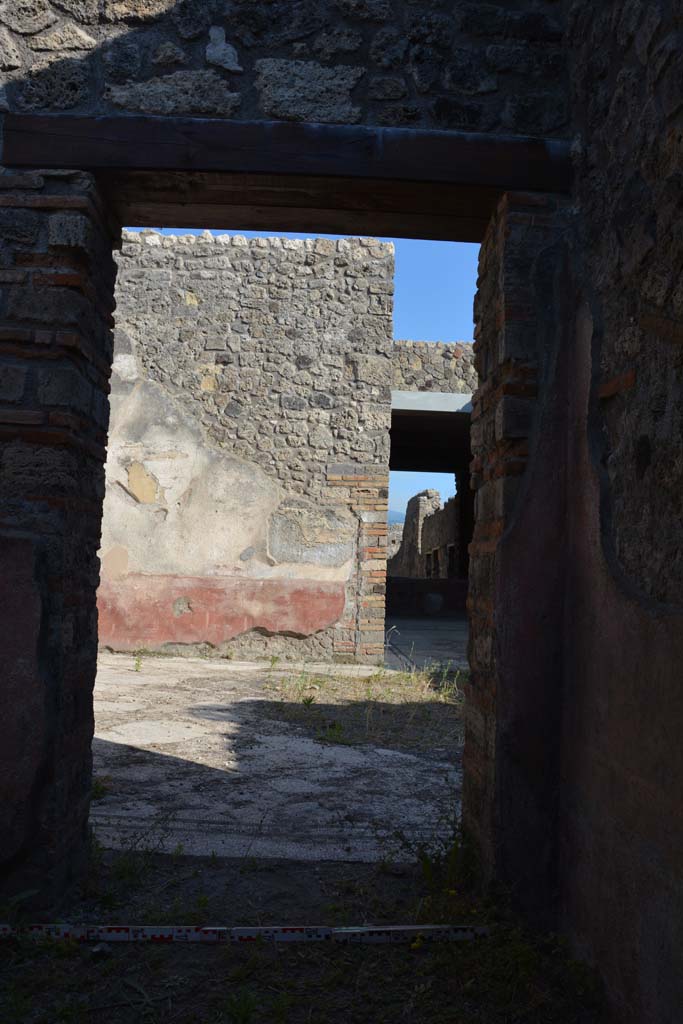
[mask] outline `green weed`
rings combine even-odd
[[[111,789],[111,776],[95,776],[93,779],[91,791],[91,798],[93,801],[100,800],[107,796]]]
[[[346,736],[343,725],[336,721],[332,721],[325,724],[320,730],[317,737],[320,741],[328,743],[347,744],[352,741]]]
[[[252,992],[246,989],[242,989],[228,997],[225,1004],[226,1024],[252,1024],[256,1019],[256,1013],[258,1009],[258,1004],[256,998]]]

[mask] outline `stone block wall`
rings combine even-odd
[[[477,386],[477,376],[474,364],[474,350],[471,342],[435,342],[399,340],[394,341],[392,389],[404,391],[437,391],[453,393],[473,393]]]
[[[410,498],[407,504],[401,542],[397,552],[393,555],[387,564],[387,574],[391,576],[420,577],[424,575],[424,559],[422,545],[423,525],[426,519],[441,507],[439,491],[428,489]]]
[[[202,644],[219,653],[304,655],[378,661],[382,659],[390,409],[393,246],[369,239],[339,240],[254,239],[209,233],[172,237],[147,232],[126,234],[118,262],[116,335],[100,590],[100,642],[119,650]]]
[[[459,534],[460,522],[459,498],[457,495],[446,501],[442,507],[427,517],[423,524],[421,545],[425,562],[423,575],[433,578],[447,578],[457,576],[460,562],[460,538]],[[428,553],[432,555],[428,564],[426,560]],[[435,559],[434,551],[438,553]]]
[[[482,5],[465,0],[444,6],[439,0],[416,4],[410,0],[229,0],[12,0],[0,6],[0,81],[3,107],[19,111],[68,111],[78,113],[131,113],[414,127],[551,136],[568,133],[566,63],[561,44],[563,25],[559,5],[549,0],[520,0]]]
[[[387,562],[387,577],[428,578],[449,578],[449,547],[455,548],[452,556],[454,569],[450,575],[455,576],[459,575],[460,557],[460,502],[458,496],[450,498],[442,507],[439,492],[429,489],[411,498],[407,504],[405,521],[400,546]],[[438,551],[438,568],[433,557],[434,551]]]
[[[104,461],[109,409],[107,395],[112,346],[114,266],[111,251],[116,242],[94,181],[87,174],[53,171],[24,173],[0,172],[0,537],[0,718],[4,730],[0,750],[0,874],[5,892],[37,891],[45,903],[59,896],[81,871],[86,853],[93,720],[91,695],[95,676],[97,624],[95,606]]]
[[[400,547],[404,528],[402,523],[394,523],[388,525],[387,555],[389,559],[397,552]]]

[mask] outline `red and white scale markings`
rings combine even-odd
[[[262,927],[234,927],[98,925],[36,924],[16,929],[7,924],[0,924],[0,939],[19,937],[87,942],[144,942],[167,943],[177,942],[209,944],[263,942],[322,942],[376,944],[415,942],[446,942],[471,940],[488,935],[490,929],[484,926],[454,925],[363,926],[336,928],[316,926],[286,927],[282,926]]]

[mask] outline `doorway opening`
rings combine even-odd
[[[392,510],[402,506],[404,512],[389,514],[396,521],[389,526],[390,554],[387,564],[386,649],[386,664],[391,667],[402,666],[412,669],[456,672],[467,669],[468,626],[466,613],[468,548],[472,535],[471,499],[455,474],[404,472],[391,472],[390,503]]]
[[[287,234],[143,231],[126,232],[119,265],[113,386],[99,592],[101,660],[96,696],[96,777],[114,781],[93,808],[92,823],[104,846],[125,845],[144,823],[166,853],[180,847],[191,856],[274,858],[284,849],[294,862],[376,862],[443,838],[457,811],[460,784],[461,708],[397,666],[395,687],[383,678],[390,441],[403,392],[424,403],[420,388],[435,384],[437,371],[414,372],[417,352],[424,370],[436,358],[445,377],[472,369],[470,345],[397,340],[393,304],[395,272],[405,240]],[[359,802],[359,787],[372,777],[374,796]],[[425,756],[441,736],[442,757]],[[399,831],[409,845],[401,851],[392,839]],[[447,398],[462,407],[462,393]],[[420,242],[420,264],[429,243]]]

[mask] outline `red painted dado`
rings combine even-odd
[[[133,574],[116,580],[103,580],[98,593],[99,643],[121,650],[133,650],[170,643],[208,643],[217,645],[252,629],[306,636],[330,626],[341,618],[345,602],[345,586],[343,582],[323,582],[281,579],[252,580],[229,577],[185,577]]]

